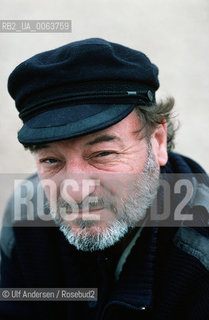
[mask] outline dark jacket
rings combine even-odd
[[[124,244],[122,241],[113,247],[100,252],[88,253],[81,252],[69,244],[57,227],[3,227],[1,235],[1,288],[98,288],[98,302],[89,301],[49,302],[9,302],[4,301],[0,302],[0,319],[48,319],[67,319],[71,320],[84,319],[111,320],[116,319],[182,319],[186,320],[209,319],[209,230],[205,227],[145,227],[128,257],[124,265],[118,281],[115,281],[114,272]],[[170,153],[167,165],[162,169],[162,173],[203,173],[202,169],[193,161],[174,153]],[[193,209],[198,216],[208,214],[206,209],[208,201],[204,199],[207,189],[206,187],[203,193],[199,192],[197,204]],[[11,201],[7,208],[6,215],[11,214]],[[203,199],[204,207],[199,203]]]

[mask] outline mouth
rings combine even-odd
[[[104,207],[98,207],[92,208],[91,209],[87,208],[76,210],[70,210],[63,208],[60,209],[63,210],[61,209],[66,210],[66,213],[69,214],[75,214],[79,216],[85,214],[93,214],[93,213],[101,211],[105,209]]]
[[[104,208],[95,208],[90,210],[85,211],[87,210],[82,210],[76,213],[77,212],[73,213],[76,214],[78,219],[89,220],[100,220],[100,216],[104,210]]]
[[[70,221],[77,220],[90,220],[97,221],[101,220],[101,215],[104,211],[104,210],[103,206],[102,208],[95,208],[86,210],[86,209],[75,211],[70,211],[66,210],[65,215],[66,220]]]

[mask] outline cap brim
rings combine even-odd
[[[69,138],[88,134],[108,127],[115,124],[123,119],[134,109],[134,105],[94,105],[81,105],[67,106],[62,108],[50,110],[41,113],[26,121],[18,133],[18,139],[21,144],[35,144],[63,140]]]

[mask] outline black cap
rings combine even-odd
[[[9,77],[8,88],[10,94],[16,102],[16,106],[19,112],[19,116],[23,121],[23,126],[18,133],[18,140],[24,144],[48,142],[55,141],[86,134],[103,129],[116,123],[123,119],[138,105],[149,106],[155,104],[155,91],[159,88],[158,69],[143,53],[115,43],[96,38],[92,38],[71,43],[53,50],[47,51],[36,55],[25,61],[15,68]]]

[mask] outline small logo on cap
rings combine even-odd
[[[129,95],[136,96],[137,94],[137,92],[135,91],[127,91],[128,96]]]

